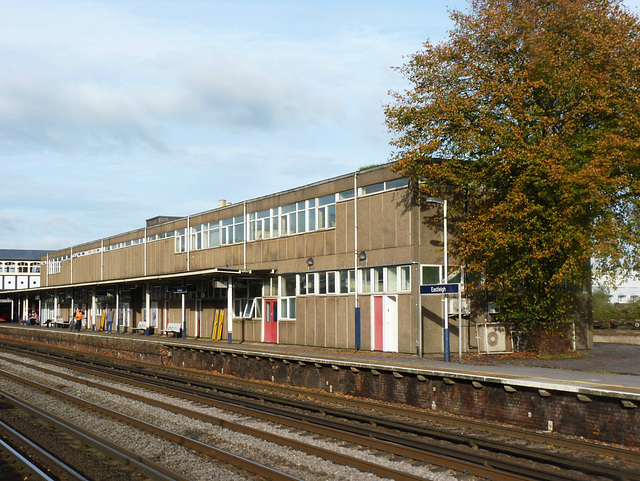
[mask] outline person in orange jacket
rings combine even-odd
[[[75,311],[74,317],[75,321],[75,327],[79,332],[81,329],[82,322],[84,315],[84,311],[78,306]]]

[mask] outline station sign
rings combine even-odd
[[[179,286],[181,287],[174,287],[172,291],[175,294],[183,294],[187,293],[187,287],[183,286]]]
[[[443,284],[421,285],[420,288],[420,294],[433,294],[431,295],[440,294],[456,294],[460,292],[460,283],[450,283],[448,284]]]

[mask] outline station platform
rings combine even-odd
[[[407,368],[453,374],[486,377],[505,378],[512,382],[516,379],[533,387],[556,388],[585,388],[600,391],[614,391],[632,393],[640,395],[640,346],[601,343],[593,345],[595,349],[579,353],[576,357],[558,358],[530,358],[507,354],[467,355],[463,354],[462,363],[458,362],[457,355],[452,356],[452,362],[445,362],[440,355],[425,355],[421,357],[394,353],[327,350],[323,349],[259,344],[234,344],[233,348],[269,352],[328,360],[340,360],[346,362],[368,363],[382,367],[393,368]]]
[[[311,362],[369,365],[387,370],[408,369],[458,377],[503,378],[513,383],[548,389],[559,389],[573,391],[593,390],[602,393],[609,391],[637,395],[640,402],[640,345],[595,343],[592,350],[579,352],[572,357],[543,357],[525,356],[512,353],[484,354],[463,354],[461,363],[456,352],[452,352],[450,362],[445,362],[442,355],[425,354],[421,357],[409,354],[320,348],[316,347],[284,345],[269,343],[212,341],[204,338],[176,338],[157,335],[146,336],[136,332],[112,333],[83,329],[79,335],[101,336],[167,343],[189,346],[214,348],[235,351],[241,354],[270,355],[281,358],[297,358]],[[48,329],[40,326],[18,326],[27,329]],[[15,324],[2,324],[6,326],[19,327]],[[70,332],[65,329],[55,329],[61,332]]]
[[[87,330],[81,332],[91,335],[121,336],[189,345],[235,350],[239,353],[260,354],[270,354],[277,357],[294,358],[314,362],[368,365],[387,370],[407,369],[457,377],[500,378],[519,385],[547,389],[559,389],[574,392],[594,391],[600,395],[610,392],[626,393],[640,397],[640,345],[596,343],[592,350],[579,352],[573,357],[527,357],[516,354],[463,354],[461,363],[457,353],[451,353],[451,362],[445,362],[442,355],[425,354],[422,358],[415,355],[381,352],[329,349],[314,347],[245,342],[229,344],[228,342],[189,338],[166,338],[158,336],[144,336],[132,333],[109,334]]]

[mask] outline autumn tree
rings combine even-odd
[[[568,323],[576,319],[578,302],[593,270],[598,275],[604,272],[626,273],[638,266],[640,165],[640,21],[617,0],[472,0],[467,12],[451,12],[454,25],[446,41],[436,44],[427,43],[398,70],[410,81],[410,90],[392,93],[394,101],[385,108],[388,127],[394,134],[394,168],[411,178],[416,201],[445,196],[454,200],[451,217],[457,229],[452,251],[472,274],[470,287],[495,294],[503,319],[527,331],[543,329],[563,334]]]

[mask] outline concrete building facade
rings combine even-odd
[[[216,209],[184,217],[159,217],[148,220],[142,228],[42,255],[39,285],[13,291],[11,297],[38,304],[41,318],[64,324],[78,305],[86,311],[85,327],[99,330],[103,313],[109,307],[116,309],[116,327],[120,332],[146,325],[158,333],[179,322],[183,335],[237,342],[245,341],[410,353],[436,353],[444,351],[445,295],[420,295],[420,285],[443,282],[443,233],[424,224],[425,211],[407,201],[408,181],[392,171],[386,165],[351,173],[294,189],[238,203],[221,202]],[[448,300],[447,310],[452,350],[478,347],[476,333],[465,316],[459,338],[457,300]],[[449,259],[449,272],[456,271],[455,262]]]

